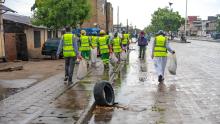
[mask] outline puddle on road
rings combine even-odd
[[[37,80],[35,79],[19,79],[15,80],[0,80],[0,101],[10,96],[11,95],[12,95],[21,91],[33,85]]]

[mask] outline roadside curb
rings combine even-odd
[[[93,102],[93,103],[86,108],[85,111],[80,117],[76,124],[83,124],[88,123],[86,121],[88,120],[92,113],[92,112],[94,109],[96,105],[95,103],[95,99]],[[125,62],[121,63],[120,63],[117,68],[115,72],[118,72],[120,68],[121,68],[124,63]],[[109,80],[111,82],[113,82],[114,76],[115,78],[116,73],[113,73]]]

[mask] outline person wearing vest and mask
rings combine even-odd
[[[70,30],[70,28],[66,28],[66,33],[62,36],[62,40],[60,41],[59,46],[57,51],[57,55],[58,57],[60,53],[63,49],[63,54],[65,61],[65,76],[64,81],[67,81],[68,79],[68,85],[69,85],[73,84],[72,80],[73,74],[73,72],[75,64],[77,57],[80,59],[81,59],[81,57],[78,52],[78,47],[77,43],[79,39],[76,35],[71,33]]]
[[[105,32],[106,31],[102,30],[100,31],[100,35],[98,39],[98,46],[100,51],[101,57],[102,60],[104,64],[104,68],[107,69],[109,68],[109,58],[110,54],[108,53],[110,53],[109,46],[109,41],[107,37],[105,36]]]
[[[129,48],[129,46],[130,34],[126,33],[125,32],[124,30],[122,33],[122,44],[123,50],[127,51]]]
[[[121,41],[120,36],[119,38],[117,31],[114,35],[114,37],[111,41],[111,45],[113,49],[113,53],[114,52],[116,57],[117,57],[119,61],[120,63],[120,54],[122,50],[121,47],[122,43],[121,45]]]
[[[81,51],[81,55],[86,61],[87,59],[87,63],[90,59],[91,47],[90,37],[88,36],[86,36],[86,31],[85,30],[81,30],[81,34],[79,44],[79,50]]]
[[[154,42],[153,40],[152,55],[152,59],[154,59],[154,63],[156,71],[158,75],[158,81],[159,83],[163,83],[164,79],[164,74],[167,61],[167,51],[168,51],[173,54],[175,54],[175,51],[171,49],[168,42],[164,32],[161,29],[159,32],[158,30],[157,37],[156,35]]]

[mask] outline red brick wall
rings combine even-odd
[[[113,9],[112,4],[108,2],[107,5],[107,18],[108,28],[109,32],[112,32],[113,30]]]
[[[83,25],[80,27],[94,27],[94,23],[97,23],[100,28],[104,30],[106,30],[106,15],[105,4],[105,0],[91,0],[91,5],[92,9],[91,18],[89,20],[85,21]]]
[[[17,55],[16,44],[15,33],[5,33],[5,45],[6,59],[9,61],[13,61],[17,59]]]

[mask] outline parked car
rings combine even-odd
[[[57,59],[56,53],[58,49],[59,43],[61,39],[59,38],[55,38],[57,39],[49,39],[43,44],[42,51],[42,55],[51,56],[51,59]],[[59,58],[62,58],[63,56],[61,51]]]
[[[213,36],[214,39],[220,39],[220,33],[214,33]]]

